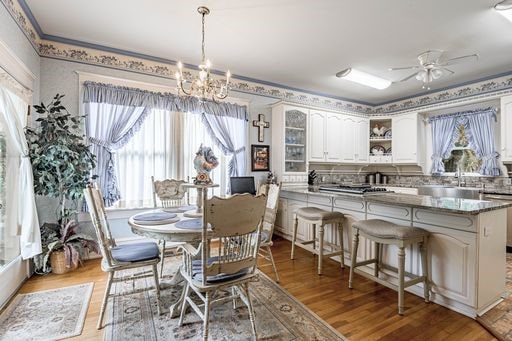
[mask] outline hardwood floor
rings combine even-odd
[[[348,281],[349,267],[342,270],[336,262],[329,260],[324,261],[324,275],[320,276],[316,275],[316,262],[314,256],[298,247],[295,261],[290,260],[291,242],[280,238],[276,238],[273,251],[281,280],[280,284],[294,296],[350,340],[448,340],[494,340],[493,336],[489,333],[474,320],[435,304],[427,304],[419,297],[406,293],[406,307],[405,316],[397,316],[397,292],[357,275],[354,282],[354,289],[348,289]],[[101,271],[98,260],[89,260],[84,266],[71,273],[60,275],[34,276],[23,285],[19,292],[23,293],[55,288],[89,282],[95,283],[90,305],[82,335],[73,339],[82,340],[102,340],[102,331],[97,331],[96,327],[101,301],[105,288],[106,275]],[[272,267],[265,266],[260,269],[273,278]]]

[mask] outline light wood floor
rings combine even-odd
[[[351,340],[372,340],[376,339],[403,340],[494,340],[492,336],[474,320],[435,304],[427,304],[420,298],[406,292],[406,311],[403,317],[397,315],[397,296],[396,292],[366,279],[356,275],[353,290],[348,289],[348,266],[343,271],[339,267],[339,263],[330,260],[324,261],[324,275],[317,277],[315,257],[298,247],[296,258],[293,262],[289,259],[291,243],[278,237],[273,250],[281,280],[280,284],[294,296],[340,332]],[[101,271],[98,260],[89,260],[84,266],[71,273],[60,275],[34,276],[23,285],[19,292],[23,293],[55,288],[89,282],[95,282],[94,290],[82,335],[73,339],[82,340],[102,340],[102,331],[96,331],[96,324],[105,287],[106,275]],[[264,272],[272,277],[271,266],[261,267]]]

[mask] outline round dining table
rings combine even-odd
[[[171,222],[164,224],[154,224],[135,222],[134,216],[130,217],[128,221],[129,224],[133,233],[147,238],[151,238],[157,240],[164,240],[167,242],[178,242],[191,244],[192,246],[197,247],[200,243],[202,239],[202,227],[196,228],[180,228],[175,225],[180,221],[191,220],[198,220],[187,217],[184,213],[176,213],[176,218]],[[180,297],[177,302],[172,303],[169,309],[171,317],[176,317],[180,315],[181,306],[185,296],[184,287],[183,287]],[[178,269],[171,280],[171,286],[176,287],[185,280]]]

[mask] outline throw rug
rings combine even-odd
[[[480,317],[477,317],[477,321],[481,324],[497,338],[500,340],[512,340],[512,254],[507,254],[507,269],[506,273],[507,275],[506,282],[507,296],[503,301]]]
[[[0,316],[0,340],[4,341],[21,340],[56,340],[81,335],[94,284],[89,283],[72,286],[24,294],[18,294]]]
[[[163,314],[158,316],[155,291],[151,290],[135,294],[115,297],[109,301],[105,318],[104,340],[202,340],[202,322],[189,306],[182,328],[178,326],[178,318],[170,318],[167,307],[179,298],[184,283],[174,286],[170,285],[171,276],[177,271],[181,261],[178,257],[168,257],[165,263],[164,278],[161,282],[161,299]],[[258,340],[345,340],[343,336],[264,274],[260,272],[259,278],[248,285],[254,308]],[[210,315],[209,340],[249,340],[253,338],[247,308],[239,299],[237,308],[233,309],[232,301],[212,307]],[[113,284],[113,293],[117,294],[132,290],[133,280]],[[151,277],[136,281],[135,288],[145,285],[155,286]],[[228,295],[227,291],[220,291],[217,295]],[[134,270],[126,270],[123,275],[128,275]]]

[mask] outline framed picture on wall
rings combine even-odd
[[[269,165],[270,149],[269,145],[251,145],[251,171],[255,172],[256,171],[269,171],[270,169]]]

